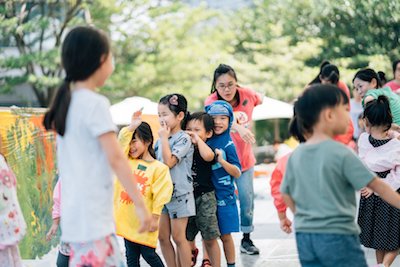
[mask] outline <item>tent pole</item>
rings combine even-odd
[[[280,134],[279,119],[274,119],[274,140],[280,140]]]

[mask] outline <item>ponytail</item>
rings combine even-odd
[[[371,101],[367,103],[363,114],[363,117],[367,119],[369,124],[372,126],[386,126],[385,130],[389,130],[392,124],[393,120],[392,113],[391,113],[389,100],[386,96],[382,95],[381,94],[378,98]]]
[[[301,143],[307,142],[303,134],[304,131],[303,130],[301,125],[298,121],[298,118],[294,110],[294,115],[289,124],[289,132],[290,136],[292,136],[296,139]]]
[[[70,81],[66,78],[61,86],[58,90],[53,100],[50,108],[45,114],[43,122],[44,126],[47,130],[55,130],[59,135],[64,136],[66,128],[66,119],[71,99]]]

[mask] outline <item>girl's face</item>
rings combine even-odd
[[[228,74],[223,74],[217,78],[215,86],[219,95],[226,101],[230,103],[233,102],[237,91],[237,83],[235,79],[231,76]]]
[[[374,79],[373,78],[371,82],[364,81],[358,78],[355,78],[353,83],[354,87],[358,92],[361,98],[364,98],[365,95],[368,90],[375,89],[376,85],[376,80]]]
[[[135,135],[131,142],[130,143],[129,156],[135,159],[140,158],[142,157],[144,153],[148,150],[148,146],[149,144],[144,142]]]
[[[158,107],[158,114],[160,125],[163,126],[163,125],[168,126],[171,130],[176,128],[178,125],[180,128],[180,124],[183,118],[182,114],[184,113],[182,112],[181,112],[177,115],[170,110],[168,106],[168,105],[163,104],[159,104]]]
[[[400,63],[398,63],[395,70],[394,75],[394,79],[399,82],[400,82]]]
[[[213,116],[214,124],[214,133],[217,135],[219,135],[223,133],[228,129],[229,125],[229,117],[224,115],[215,115]]]

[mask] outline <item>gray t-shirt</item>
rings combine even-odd
[[[190,136],[182,130],[170,136],[168,140],[172,155],[176,156],[178,163],[174,167],[170,169],[170,173],[172,178],[174,188],[172,197],[177,197],[193,192],[193,186],[192,171],[191,171],[193,160],[193,156],[194,148],[191,142]],[[155,147],[155,152],[158,160],[163,162],[162,155],[162,150],[160,145],[160,140],[157,140]]]
[[[114,232],[113,209],[113,174],[105,152],[102,148],[98,138],[102,135],[109,132],[115,132],[117,129],[111,118],[109,110],[109,102],[105,97],[87,89],[72,90],[71,100],[66,119],[66,130],[64,136],[57,135],[57,152],[58,166],[61,179],[61,216],[62,240],[66,242],[86,242],[100,239]]]
[[[370,172],[351,150],[339,143],[332,140],[328,140],[317,144],[302,144],[295,150],[289,159],[286,168],[285,176],[281,188],[281,192],[290,195],[294,201],[296,209],[295,218],[295,227],[297,232],[318,233],[351,234],[359,234],[359,227],[355,224],[356,206],[356,200],[355,191],[365,187],[376,175]]]

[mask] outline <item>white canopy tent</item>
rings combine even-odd
[[[262,104],[255,107],[253,111],[252,118],[254,120],[274,119],[285,118],[292,118],[293,114],[293,105],[291,104],[268,97],[264,96]]]
[[[157,108],[159,104],[153,102],[149,99],[142,97],[134,96],[136,97],[131,97],[127,98],[120,102],[111,106],[110,110],[112,117],[114,123],[118,125],[127,125],[130,123],[132,114],[136,111],[143,107],[143,112],[142,110],[143,115],[153,115],[157,116],[158,112]]]

